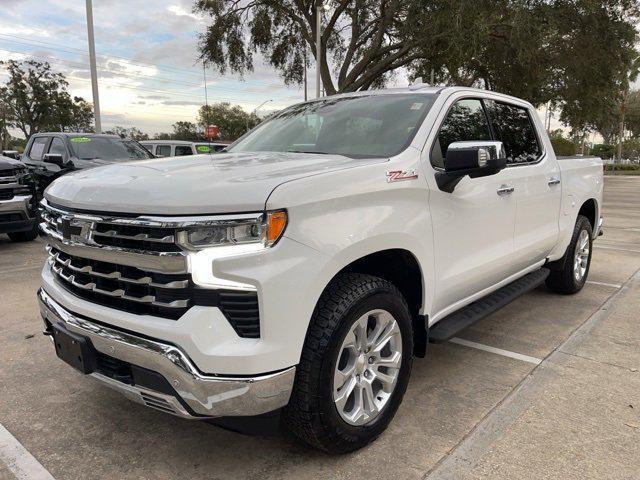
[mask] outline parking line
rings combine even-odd
[[[542,359],[502,349],[489,346],[455,337],[449,340],[450,342],[472,348],[512,358],[537,365],[541,363]]]
[[[585,283],[591,284],[605,286],[614,288],[618,289],[621,288],[621,285],[619,284],[608,283],[604,282],[592,281],[588,281]]]
[[[5,464],[18,480],[55,480],[53,476],[34,458],[2,424],[0,424],[0,461]]]
[[[621,251],[635,253],[640,253],[640,250],[634,249],[630,249],[618,247],[601,245],[594,245],[594,248]]]

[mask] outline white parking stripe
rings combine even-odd
[[[594,245],[594,248],[621,251],[635,253],[640,253],[640,250],[634,249],[630,249],[618,247],[601,245]]]
[[[448,341],[453,343],[480,350],[512,358],[537,365],[541,363],[542,359],[502,349],[489,346],[455,337]]]
[[[0,459],[15,476],[19,480],[55,480],[53,476],[32,456],[2,424],[0,424]]]
[[[588,281],[585,283],[591,284],[605,286],[615,288],[621,288],[621,285],[617,284],[603,282],[593,281]]]

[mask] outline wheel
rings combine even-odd
[[[589,271],[592,253],[592,228],[590,222],[586,217],[579,215],[575,225],[571,241],[564,255],[559,261],[555,262],[556,268],[552,270],[546,281],[547,286],[554,291],[565,294],[573,294],[579,292],[583,287],[586,281]]]
[[[401,402],[409,380],[413,353],[413,335],[411,318],[407,304],[398,289],[388,281],[368,275],[350,273],[339,275],[327,288],[321,297],[313,314],[297,370],[295,383],[289,404],[284,411],[284,422],[295,435],[311,446],[333,453],[345,453],[359,449],[371,442],[383,432],[394,416]]]
[[[35,240],[38,236],[38,227],[37,222],[32,230],[20,232],[16,232],[8,233],[9,238],[14,242],[23,242]]]

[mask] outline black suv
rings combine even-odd
[[[15,159],[0,156],[0,234],[6,232],[12,241],[25,241],[34,240],[38,234],[37,196],[34,182],[31,174],[25,165]]]
[[[36,179],[40,193],[56,178],[71,171],[104,165],[118,162],[154,158],[152,154],[136,141],[127,139],[123,139],[116,135],[111,135],[84,133],[67,133],[54,132],[50,133],[39,133],[32,136],[26,146],[22,161],[32,170]]]

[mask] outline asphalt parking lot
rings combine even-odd
[[[429,346],[428,358],[416,361],[405,400],[387,432],[372,445],[356,453],[333,457],[305,448],[285,434],[268,438],[244,436],[205,424],[178,419],[132,403],[56,359],[50,340],[41,335],[41,323],[35,299],[40,267],[45,257],[42,241],[14,245],[0,235],[0,424],[33,458],[34,468],[57,479],[121,478],[149,479],[308,478],[437,478],[442,479],[487,478],[640,479],[640,274],[640,177],[607,177],[605,184],[605,235],[597,240],[588,285],[576,296],[560,296],[540,287],[460,334],[461,342]],[[19,466],[6,464],[6,447],[0,434],[0,479],[14,479]]]

